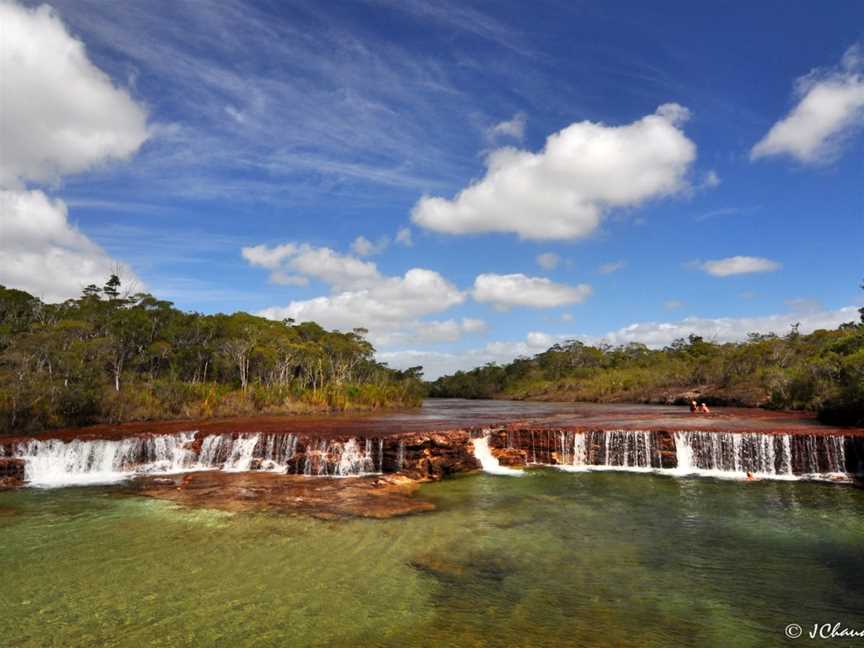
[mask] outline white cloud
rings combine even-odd
[[[412,247],[413,245],[412,230],[408,227],[403,227],[399,229],[395,238],[395,242],[406,247]]]
[[[607,210],[618,207],[634,207],[648,200],[677,193],[687,188],[685,175],[696,155],[696,146],[678,127],[688,116],[688,110],[676,104],[665,104],[654,113],[625,126],[612,126],[586,121],[573,124],[550,136],[543,151],[535,153],[510,147],[497,149],[488,156],[486,176],[464,189],[453,200],[425,195],[412,210],[412,222],[429,229],[452,234],[487,232],[513,232],[526,239],[573,239],[587,236],[596,230]]]
[[[379,275],[362,289],[345,291],[308,300],[294,301],[283,307],[272,307],[260,311],[259,315],[276,320],[292,318],[298,321],[315,321],[325,327],[346,330],[361,326],[370,330],[370,340],[379,345],[393,344],[402,339],[414,337],[423,340],[433,338],[453,340],[453,330],[476,332],[480,326],[477,320],[463,320],[458,326],[422,321],[423,317],[446,310],[463,302],[466,296],[438,273],[430,270],[413,268],[400,277],[383,277]]]
[[[335,291],[361,289],[380,282],[383,278],[374,263],[339,253],[327,247],[318,247],[290,242],[272,247],[261,245],[242,248],[242,255],[250,264],[271,270],[271,281],[278,283],[288,276],[294,276],[292,272],[303,276],[316,278],[330,284]],[[292,279],[296,286],[298,279]]]
[[[546,350],[553,342],[547,344],[552,337],[542,333],[532,332],[527,335],[524,341],[491,342],[481,347],[458,352],[445,352],[413,349],[381,352],[376,354],[378,359],[397,369],[405,369],[412,366],[423,365],[425,379],[434,380],[440,376],[453,373],[459,370],[468,370],[490,363],[506,363],[520,356],[531,356]]]
[[[818,329],[833,329],[843,323],[858,320],[857,307],[849,306],[837,310],[743,318],[689,318],[669,323],[646,322],[633,324],[602,336],[574,335],[553,335],[541,332],[530,332],[523,341],[495,341],[478,348],[464,350],[457,353],[414,350],[379,352],[378,357],[396,368],[424,365],[424,376],[431,379],[460,370],[469,370],[490,362],[505,363],[521,356],[531,356],[544,351],[557,342],[569,339],[578,339],[588,344],[607,343],[614,345],[625,345],[632,342],[642,343],[652,348],[663,348],[676,340],[694,334],[719,343],[745,340],[748,333],[775,333],[779,335],[787,333],[792,325],[798,323],[800,333],[808,333]]]
[[[560,255],[550,252],[540,254],[536,258],[537,265],[546,270],[553,270],[558,266],[561,260]]]
[[[42,191],[18,191],[0,190],[0,284],[25,290],[49,302],[57,302],[78,296],[85,285],[93,283],[101,286],[112,272],[119,269],[124,284],[134,281],[140,289],[141,285],[129,268],[111,258],[106,252],[69,223],[66,205],[60,200],[51,200]]]
[[[788,155],[803,163],[823,163],[832,161],[839,153],[842,145],[864,122],[864,54],[860,45],[854,45],[847,50],[839,67],[832,70],[816,70],[797,80],[795,94],[799,99],[797,104],[788,115],[773,125],[769,131],[751,150],[751,160],[774,155]]]
[[[702,262],[697,262],[696,266],[711,275],[718,277],[725,277],[734,275],[775,271],[783,267],[780,263],[766,258],[745,256],[734,256],[727,258]]]
[[[619,261],[609,262],[602,265],[598,268],[598,272],[602,274],[610,274],[618,271],[622,269],[627,265],[626,261],[622,260],[617,260]]]
[[[269,279],[273,283],[279,285],[287,285],[301,287],[309,285],[309,281],[308,277],[301,275],[292,275],[279,270],[272,272]]]
[[[84,171],[107,160],[129,158],[148,137],[146,110],[130,97],[126,90],[115,87],[107,76],[89,61],[83,43],[71,36],[55,12],[47,5],[30,9],[8,2],[0,2],[0,22],[3,42],[0,48],[0,94],[3,98],[0,137],[3,152],[0,156],[0,187],[20,188],[27,182],[57,182],[61,176]]]
[[[748,333],[775,333],[779,335],[787,333],[793,324],[800,323],[800,333],[808,333],[818,329],[833,329],[843,323],[857,320],[857,308],[849,306],[837,310],[737,318],[707,318],[689,317],[677,322],[669,323],[636,323],[605,335],[600,338],[582,338],[588,341],[605,341],[614,345],[640,342],[654,348],[660,348],[668,345],[675,340],[694,334],[716,342],[729,342],[743,340]]]
[[[385,250],[389,244],[389,238],[385,236],[379,238],[377,242],[373,242],[361,235],[356,238],[351,245],[352,251],[359,256],[371,256],[379,254]]]
[[[409,344],[433,344],[445,342],[455,342],[467,335],[485,332],[488,328],[485,321],[472,318],[463,318],[459,320],[451,318],[446,320],[431,320],[411,321],[401,325],[400,330],[392,332],[377,332],[375,339],[376,344],[387,347],[402,346]]]
[[[784,300],[784,303],[790,308],[793,313],[800,314],[806,314],[817,313],[823,311],[824,307],[821,300],[810,298],[800,297]]]
[[[83,44],[70,35],[52,9],[47,6],[31,9],[0,0],[0,98],[0,250],[0,283],[28,291],[48,301],[59,301],[79,295],[82,287],[91,283],[102,285],[110,274],[117,270],[127,282],[139,283],[130,269],[112,258],[69,222],[66,205],[60,200],[52,200],[41,191],[25,191],[26,182],[57,183],[64,175],[81,172],[112,159],[125,159],[135,153],[148,136],[146,111],[89,61]]]
[[[264,245],[260,245],[242,248],[242,256],[252,265],[274,270],[278,269],[284,260],[296,254],[298,250],[298,245],[293,243],[287,243],[271,247]]]
[[[550,308],[583,302],[593,291],[587,283],[574,286],[555,283],[546,278],[536,277],[529,277],[521,273],[504,275],[487,273],[476,276],[472,295],[475,300],[482,303],[488,303],[500,310],[506,310],[515,306],[524,306],[534,308]]]
[[[501,137],[509,137],[521,141],[523,138],[527,119],[524,113],[517,113],[509,120],[500,122],[491,127],[487,131],[487,136],[489,140],[493,141]]]
[[[668,300],[664,302],[664,309],[670,311],[679,309],[683,307],[683,302],[674,299],[672,300]]]

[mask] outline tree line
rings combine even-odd
[[[503,365],[492,363],[476,369],[439,378],[430,385],[429,395],[434,397],[497,398],[609,402],[682,402],[692,393],[708,403],[817,411],[823,421],[837,424],[864,425],[864,311],[862,307],[860,322],[849,322],[834,330],[819,330],[807,335],[800,334],[796,325],[785,335],[752,333],[743,342],[719,344],[695,335],[677,340],[663,349],[653,350],[639,343],[616,346],[602,344],[591,346],[577,340],[568,340],[532,357],[522,357]]]
[[[51,305],[26,292],[0,286],[0,431],[5,433],[106,422],[154,419],[300,412],[419,405],[423,395],[422,366],[400,372],[374,360],[374,347],[365,339],[366,331],[360,328],[348,333],[326,330],[314,322],[272,321],[245,313],[207,315],[180,310],[148,293],[125,293],[118,275],[112,275],[103,286],[88,285],[78,298]]]

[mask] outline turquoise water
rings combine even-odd
[[[438,505],[436,512],[395,519],[322,521],[300,516],[225,513],[181,508],[166,502],[123,495],[118,487],[0,492],[0,644],[15,646],[697,646],[864,645],[861,640],[785,640],[785,625],[833,622],[864,630],[864,491],[827,485],[789,482],[742,483],[618,473],[563,473],[543,469],[520,478],[470,475],[422,487],[419,496]]]

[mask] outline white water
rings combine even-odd
[[[30,485],[45,487],[116,482],[140,473],[175,473],[199,469],[194,452],[187,448],[194,438],[194,431],[175,435],[130,438],[119,440],[73,440],[69,442],[54,439],[48,440],[32,440],[16,444],[14,456],[25,459],[25,478]]]
[[[793,451],[793,436],[786,434],[776,435],[736,433],[698,432],[678,432],[674,434],[675,440],[677,467],[674,472],[681,475],[691,474],[734,479],[783,479],[788,480],[811,479],[825,479],[829,480],[846,479],[844,441],[842,437],[832,436],[797,436],[794,441],[796,447]],[[799,466],[798,472],[793,472],[793,465]]]
[[[117,440],[32,440],[15,444],[11,455],[25,460],[25,479],[30,486],[53,487],[117,482],[142,474],[167,474],[209,470],[233,472],[257,471],[289,472],[290,460],[296,455],[298,438],[295,434],[270,434],[254,433],[209,435],[204,438],[199,453],[195,448],[195,431],[176,434],[135,437]],[[308,449],[302,472],[311,475],[346,477],[380,472],[383,459],[383,441],[368,439],[361,445],[355,438],[344,442],[323,440],[313,448]]]
[[[529,463],[548,465],[571,472],[608,470],[635,472],[652,472],[675,475],[696,475],[731,479],[846,480],[844,438],[836,436],[803,435],[707,432],[675,432],[673,436],[677,468],[664,468],[656,434],[648,431],[612,430],[592,432],[530,432],[530,437],[521,437],[518,445],[509,437],[510,447],[520,447],[526,451]]]
[[[488,444],[488,436],[471,439],[474,455],[481,464],[483,471],[490,474],[514,476],[520,476],[525,473],[521,470],[515,469],[500,465],[498,459],[494,457]]]

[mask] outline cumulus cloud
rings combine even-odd
[[[553,270],[558,266],[561,260],[559,254],[550,252],[540,254],[536,258],[537,264],[542,268],[548,270]]]
[[[751,160],[778,155],[788,155],[805,164],[815,164],[829,162],[839,154],[843,143],[864,123],[864,52],[860,43],[849,48],[837,68],[826,70],[815,70],[796,81],[795,93],[798,102],[788,115],[773,125],[769,131],[751,150]]]
[[[90,62],[83,43],[71,36],[56,13],[46,5],[31,9],[9,2],[0,2],[0,20],[3,42],[0,52],[0,89],[3,117],[0,121],[0,140],[3,152],[0,156],[0,186],[19,189],[27,182],[55,182],[65,175],[84,171],[108,160],[129,158],[148,137],[146,110],[132,99],[126,90],[114,86],[109,77]]]
[[[573,124],[549,137],[543,150],[538,153],[507,147],[495,150],[488,156],[486,176],[461,191],[453,200],[425,195],[412,210],[413,223],[432,230],[452,234],[487,232],[513,232],[526,239],[574,239],[588,236],[598,228],[605,213],[612,208],[634,207],[648,200],[677,193],[689,187],[685,176],[696,155],[696,146],[678,127],[689,117],[687,109],[676,104],[664,104],[654,113],[625,126],[613,126],[585,121]]]
[[[464,320],[458,324],[421,321],[423,317],[446,310],[465,301],[465,295],[437,272],[414,267],[401,277],[383,277],[379,275],[372,281],[366,280],[366,286],[357,290],[348,290],[308,300],[294,301],[283,307],[272,307],[260,311],[259,315],[277,320],[292,318],[297,321],[315,321],[328,328],[348,330],[358,327],[368,328],[372,342],[379,345],[393,344],[401,339],[438,340],[447,339],[453,341],[455,333],[480,331],[479,320]]]
[[[356,238],[351,245],[351,250],[359,256],[371,256],[379,254],[385,250],[389,244],[389,238],[385,236],[379,238],[377,242],[373,242],[361,235]]]
[[[252,265],[265,268],[272,270],[277,270],[286,259],[294,255],[298,252],[298,245],[294,243],[287,243],[271,247],[264,245],[251,246],[242,248],[242,256]]]
[[[468,370],[490,362],[505,363],[521,356],[531,356],[544,351],[556,343],[569,339],[578,339],[589,344],[607,343],[614,345],[624,345],[634,342],[642,343],[652,348],[663,348],[676,340],[694,334],[719,343],[745,340],[748,333],[775,333],[779,335],[787,333],[793,324],[799,324],[800,333],[808,333],[820,329],[833,329],[843,323],[858,320],[857,307],[849,306],[835,310],[824,310],[802,314],[783,314],[744,318],[686,318],[677,322],[653,322],[635,323],[601,336],[575,335],[554,335],[542,332],[529,332],[524,340],[491,342],[481,347],[463,350],[457,353],[416,350],[395,351],[379,353],[378,357],[396,368],[424,365],[424,377],[431,379],[460,370]]]
[[[618,271],[627,266],[626,261],[622,260],[617,260],[619,261],[610,262],[603,264],[597,269],[600,274],[610,274]]]
[[[766,258],[745,256],[735,256],[726,258],[695,263],[695,266],[713,276],[720,277],[725,277],[734,275],[776,271],[782,267],[780,263]]]
[[[395,238],[395,242],[406,247],[412,247],[413,243],[412,230],[408,227],[403,227],[399,229]]]
[[[112,272],[119,270],[126,284],[133,280],[140,285],[130,268],[116,262],[102,249],[69,223],[67,209],[62,200],[52,200],[40,191],[18,191],[0,190],[0,284],[25,290],[49,302],[59,302],[79,295],[83,287],[91,283],[102,285]]]
[[[493,305],[497,310],[506,310],[515,306],[522,306],[534,308],[550,308],[583,302],[593,291],[587,283],[574,286],[556,283],[546,278],[536,277],[529,277],[521,273],[504,275],[487,273],[476,276],[472,295],[476,301]]]
[[[297,321],[315,321],[327,328],[350,330],[359,327],[368,328],[370,340],[378,346],[392,346],[398,344],[452,342],[465,335],[484,331],[487,325],[481,320],[471,318],[439,320],[424,319],[431,315],[442,312],[465,301],[466,295],[437,272],[420,268],[409,269],[403,276],[384,276],[375,264],[325,247],[315,247],[305,243],[289,242],[274,246],[259,245],[242,248],[242,256],[252,265],[270,270],[270,282],[292,285],[306,285],[311,277],[329,284],[332,294],[311,299],[291,301],[288,305],[266,308],[257,314],[276,320],[291,318]]]
[[[614,345],[641,342],[652,348],[660,348],[671,344],[674,340],[694,334],[716,342],[732,342],[745,339],[748,333],[775,333],[781,335],[787,333],[793,324],[799,324],[801,333],[808,333],[818,329],[833,329],[843,323],[856,320],[858,314],[856,308],[850,306],[831,311],[816,311],[805,313],[780,314],[757,317],[731,318],[707,318],[689,317],[677,322],[665,323],[648,322],[632,324],[598,338],[585,337],[585,341],[604,341]]]
[[[522,141],[527,120],[525,113],[517,113],[509,120],[500,122],[489,128],[486,135],[491,142],[501,137],[508,137]]]
[[[457,353],[431,350],[419,350],[413,349],[379,352],[377,355],[378,359],[397,369],[406,369],[413,366],[423,365],[425,379],[433,380],[443,375],[451,374],[459,370],[468,370],[490,363],[505,363],[521,356],[531,356],[546,350],[554,342],[554,338],[544,333],[530,332],[523,341],[501,341],[491,342],[479,348],[469,349]]]
[[[65,175],[85,171],[101,163],[130,157],[148,137],[146,111],[89,61],[83,44],[70,35],[55,12],[48,5],[31,9],[0,0],[0,21],[3,42],[0,51],[0,211],[0,283],[28,291],[48,301],[61,301],[78,295],[82,287],[91,283],[101,285],[113,271],[119,271],[127,281],[136,280],[131,270],[115,260],[69,222],[67,207],[61,200],[52,200],[41,191],[26,191],[26,183],[55,183]]]
[[[275,283],[288,283],[302,286],[296,276],[311,277],[332,285],[334,290],[352,290],[364,288],[382,281],[382,276],[374,263],[339,253],[327,247],[315,247],[308,244],[299,244],[290,242],[272,247],[264,245],[251,246],[242,248],[242,256],[252,265],[271,270],[270,280]],[[284,280],[291,276],[290,282]]]
[[[303,287],[309,285],[309,278],[302,275],[294,275],[278,270],[271,273],[270,278],[271,283],[279,285],[285,285]]]

